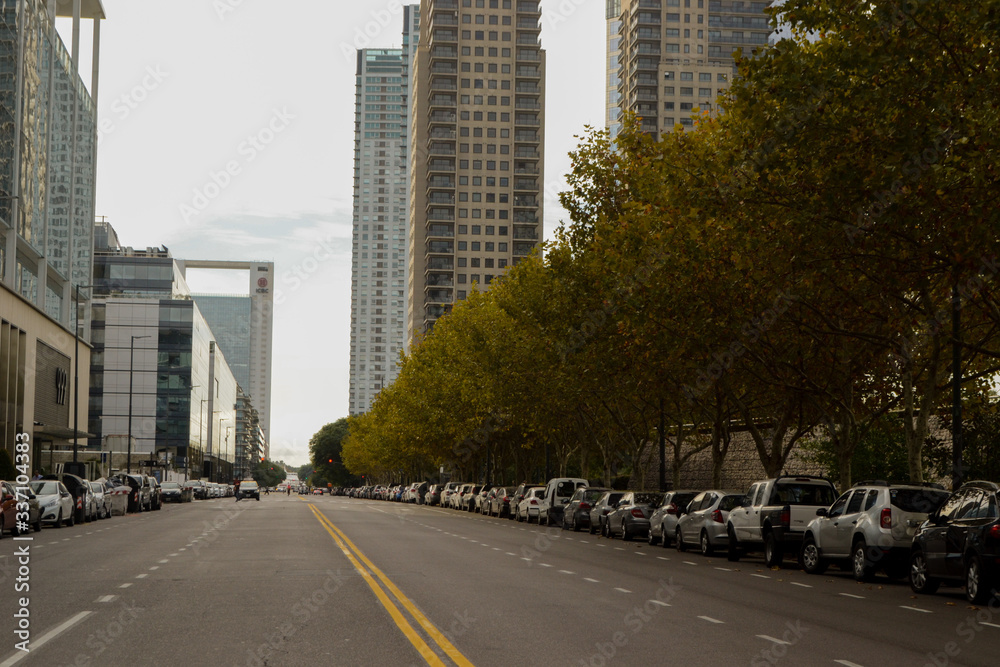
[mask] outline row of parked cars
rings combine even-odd
[[[232,485],[193,480],[184,483],[171,481],[161,483],[153,476],[139,473],[125,474],[89,481],[72,474],[62,473],[57,475],[46,475],[29,481],[27,494],[18,499],[18,487],[14,482],[0,481],[0,538],[9,533],[16,536],[29,530],[40,531],[43,525],[58,527],[111,518],[112,516],[159,510],[166,502],[187,502],[197,498],[209,498],[233,496]],[[28,503],[28,525],[17,521],[17,500]]]
[[[969,602],[983,604],[1000,588],[1000,485],[986,481],[969,482],[950,494],[937,484],[894,484],[881,480],[863,481],[838,496],[833,482],[823,477],[785,475],[754,483],[747,492],[720,489],[649,492],[623,491],[590,486],[586,479],[556,478],[543,485],[523,483],[515,487],[465,483],[430,484],[423,482],[393,487],[371,486],[344,491],[348,496],[432,505],[514,520],[598,533],[607,538],[646,539],[650,545],[673,546],[679,551],[696,550],[707,556],[723,550],[731,562],[758,552],[768,566],[779,567],[792,555],[808,574],[823,574],[831,564],[850,572],[859,581],[869,581],[880,572],[893,579],[907,579],[915,593],[933,593],[942,585],[964,586]]]

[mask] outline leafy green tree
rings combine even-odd
[[[261,486],[266,487],[272,487],[276,486],[285,480],[287,476],[284,466],[275,461],[265,460],[258,463],[256,468],[252,474],[253,479]]]
[[[358,482],[345,466],[341,456],[342,452],[343,442],[349,431],[347,418],[343,418],[325,425],[311,438],[309,443],[311,463],[310,470],[315,470],[317,475],[337,486],[351,486]]]

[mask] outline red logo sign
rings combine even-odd
[[[257,281],[258,287],[262,288],[267,287],[268,283],[267,279],[262,277]]]

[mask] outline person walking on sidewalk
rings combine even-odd
[[[240,499],[240,488],[241,480],[236,480],[234,483],[234,493],[237,503]]]

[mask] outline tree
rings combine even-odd
[[[341,458],[343,443],[349,432],[348,418],[342,418],[334,422],[325,425],[311,438],[309,444],[311,464],[310,470],[315,470],[318,475],[336,486],[351,486],[357,483],[357,479],[349,472]]]
[[[260,461],[252,474],[253,479],[262,487],[272,487],[276,486],[285,480],[287,476],[285,469],[282,465],[276,462],[268,460]]]

